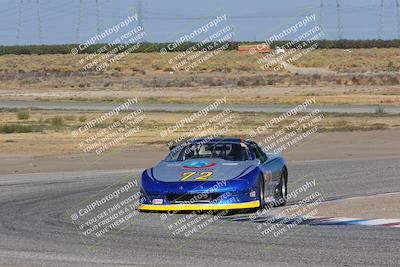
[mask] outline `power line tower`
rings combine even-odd
[[[38,0],[36,0],[37,18],[38,34],[38,44],[42,44],[42,28],[41,24],[40,7],[40,1]]]
[[[99,4],[99,0],[96,0],[96,18],[97,30],[97,34],[101,33],[100,32],[100,15]]]
[[[400,2],[399,0],[395,0],[396,2],[396,8],[397,24],[397,38],[400,39]]]
[[[338,37],[339,39],[343,39],[342,27],[341,18],[341,13],[339,0],[336,0],[337,14],[337,23],[338,33]]]
[[[378,39],[382,39],[383,31],[383,22],[384,6],[384,0],[381,0],[380,7],[379,19],[378,24]]]
[[[80,38],[81,22],[82,6],[82,4],[83,0],[79,0],[79,4],[78,17],[77,25],[76,38],[76,42],[77,44],[80,43]]]
[[[322,27],[323,24],[323,9],[324,5],[323,0],[320,0],[320,23]]]
[[[138,26],[140,26],[143,32],[144,30],[143,13],[143,9],[142,0],[138,0],[137,5],[137,12]],[[143,39],[142,39],[143,41],[145,40]]]
[[[22,14],[23,4],[23,0],[20,0],[19,7],[18,16],[17,27],[16,44],[19,45],[20,39],[21,26],[22,20]]]

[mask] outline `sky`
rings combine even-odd
[[[229,25],[235,32],[234,41],[261,41],[278,32],[295,24],[306,16],[316,14],[316,22],[324,30],[324,39],[338,39],[340,34],[344,39],[394,39],[399,38],[399,8],[396,4],[399,0],[383,0],[383,9],[381,9],[381,0],[339,0],[340,5],[339,20],[336,0],[324,0],[322,9],[320,0],[282,0],[278,1],[258,0],[205,0],[201,1],[185,0],[142,0],[142,15],[146,41],[155,42],[171,42],[201,26],[206,24],[217,16],[227,14],[227,20],[223,25]],[[123,20],[129,15],[138,14],[138,0],[98,0],[98,10],[96,6],[96,0],[0,0],[1,5],[0,14],[0,45],[12,45],[81,43],[98,33],[110,28]],[[343,25],[339,32],[338,25]],[[134,27],[137,21],[129,26]],[[103,42],[110,41],[104,38]],[[99,21],[99,31],[97,25]]]

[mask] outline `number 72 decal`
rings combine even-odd
[[[213,172],[200,172],[198,177],[194,178],[194,180],[206,180],[211,176],[213,175]],[[182,177],[183,176],[180,181],[185,181],[190,178],[194,176],[196,176],[197,172],[186,172],[182,173]]]

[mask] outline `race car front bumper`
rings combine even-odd
[[[220,210],[232,210],[247,209],[256,208],[260,207],[260,202],[257,200],[253,201],[245,202],[241,203],[223,204],[169,204],[163,205],[145,204],[141,204],[138,209],[141,211],[177,211],[175,212],[184,211],[189,211]]]

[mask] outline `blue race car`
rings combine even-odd
[[[286,201],[287,194],[288,172],[285,160],[281,156],[264,152],[262,148],[253,141],[240,138],[205,138],[187,142],[171,147],[169,155],[155,167],[147,169],[142,173],[141,182],[142,203],[139,207],[139,211],[170,211],[211,210],[233,210],[262,208],[268,201],[284,205]]]

